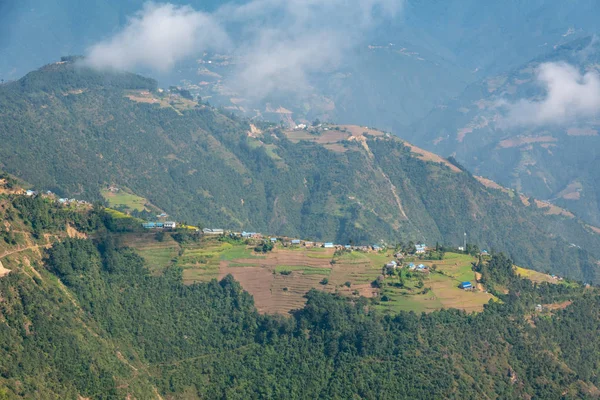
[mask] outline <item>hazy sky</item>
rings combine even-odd
[[[148,3],[138,12],[130,17],[126,25],[112,36],[90,47],[87,52],[88,62],[92,67],[126,69],[147,68],[161,72],[166,72],[175,66],[178,61],[200,56],[203,51],[229,52],[242,60],[229,84],[240,92],[259,97],[267,95],[276,88],[280,91],[297,91],[307,87],[307,78],[311,73],[328,71],[338,66],[352,49],[363,41],[366,34],[381,22],[396,16],[402,10],[402,0],[253,0],[242,4],[227,3],[214,11],[208,12],[199,11],[189,6],[179,6],[167,3]]]

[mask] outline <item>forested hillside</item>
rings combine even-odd
[[[94,72],[63,61],[32,72],[19,81],[0,86],[0,165],[9,172],[30,182],[36,188],[90,200],[99,200],[101,190],[113,184],[127,188],[179,220],[221,228],[242,229],[345,243],[416,241],[461,244],[464,231],[482,248],[504,249],[520,264],[591,282],[598,280],[595,260],[600,254],[600,236],[576,219],[523,200],[513,193],[487,188],[460,167],[429,153],[423,152],[390,135],[358,127],[333,126],[288,132],[270,125],[253,125],[193,101],[183,92],[157,90],[155,81],[132,74]]]
[[[597,396],[600,351],[595,335],[600,326],[598,290],[575,285],[533,284],[514,275],[511,260],[500,254],[475,266],[489,290],[503,301],[489,304],[482,313],[469,314],[451,309],[420,315],[404,312],[391,316],[381,316],[364,297],[350,302],[341,297],[312,290],[305,308],[284,319],[257,314],[251,297],[230,277],[204,284],[183,285],[179,268],[169,268],[160,276],[151,275],[135,252],[118,244],[120,234],[111,230],[110,215],[98,207],[78,211],[54,205],[49,200],[10,195],[0,198],[6,231],[17,235],[14,242],[5,233],[0,244],[0,259],[4,265],[0,286],[0,398],[159,398],[182,399],[211,398],[243,399],[254,398],[507,398],[593,398]],[[23,243],[38,240],[40,245],[50,238],[55,238],[46,250],[34,251]],[[76,228],[78,238],[66,233]]]

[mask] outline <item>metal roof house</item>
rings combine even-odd
[[[426,252],[426,245],[424,244],[419,244],[415,245],[416,250],[416,254],[422,254]]]
[[[175,229],[177,225],[176,222],[170,221],[166,221],[168,222],[164,222],[164,227],[170,229]]]
[[[472,289],[473,287],[472,283],[467,281],[465,282],[460,282],[462,283],[458,286],[462,289]]]
[[[298,245],[302,242],[298,239],[293,239],[292,241],[291,239],[291,244],[296,245]]]
[[[329,243],[325,243],[323,247],[326,248],[333,248],[334,246],[334,244],[332,243],[327,242]]]
[[[273,243],[277,242],[278,239],[274,237],[273,237],[269,239],[271,240],[270,241]]]
[[[224,230],[222,229],[218,229],[204,228],[203,231],[204,234],[216,235],[220,235],[224,233]]]

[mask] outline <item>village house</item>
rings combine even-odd
[[[203,234],[210,235],[220,235],[224,234],[224,230],[222,229],[208,228],[204,228],[203,230]]]
[[[323,247],[326,248],[334,248],[334,244],[329,242],[325,243],[324,243]]]
[[[164,228],[171,229],[175,229],[177,225],[176,222],[170,221],[166,222],[164,222]]]
[[[473,286],[471,282],[467,281],[463,282],[461,282],[460,286],[459,284],[459,288],[466,290],[469,290],[473,288]]]
[[[426,251],[426,245],[424,244],[418,244],[415,246],[416,250],[415,254],[424,254]]]
[[[300,245],[301,243],[302,242],[298,239],[293,239],[292,241],[291,239],[291,244],[294,245]]]

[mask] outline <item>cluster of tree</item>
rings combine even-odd
[[[272,251],[274,247],[274,244],[270,241],[264,240],[262,243],[256,246],[255,245],[254,251],[257,252],[262,253],[266,253]]]
[[[154,387],[163,397],[234,398],[381,398],[450,398],[458,396],[469,398],[555,398],[592,396],[600,374],[600,342],[593,336],[600,328],[598,292],[573,285],[533,284],[514,275],[510,258],[498,253],[476,265],[488,285],[507,287],[510,293],[497,292],[500,302],[491,302],[481,314],[468,314],[453,309],[430,313],[401,312],[393,316],[383,316],[375,312],[366,298],[352,300],[315,290],[308,293],[306,306],[288,318],[259,315],[251,298],[231,276],[205,284],[183,285],[181,269],[172,266],[159,276],[152,275],[133,251],[119,245],[118,235],[104,227],[94,233],[95,240],[67,239],[49,248],[39,279],[17,271],[0,280],[0,387],[8,396],[37,397],[150,398]],[[534,304],[567,301],[574,302],[566,309],[543,315],[534,313]],[[57,277],[64,283],[69,292],[56,283]],[[89,216],[102,224],[102,217]]]

